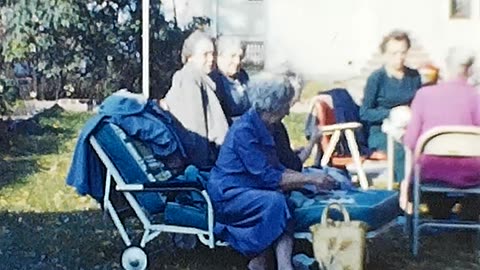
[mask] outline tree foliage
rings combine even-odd
[[[12,78],[5,73],[16,63],[26,63],[31,67],[33,91],[41,98],[57,98],[67,95],[100,99],[120,88],[126,87],[133,91],[141,92],[141,0],[90,0],[86,1],[70,0],[8,0],[3,3],[0,15],[4,28],[1,59],[3,66],[2,71],[5,78]],[[174,22],[166,21],[161,8],[161,1],[151,1],[150,16],[150,33],[151,95],[158,98],[163,96],[170,85],[170,81],[174,71],[180,68],[180,54],[181,46],[186,35],[199,24],[209,23],[208,19],[200,18],[193,22],[187,30],[180,30]]]

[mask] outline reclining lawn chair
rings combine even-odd
[[[420,206],[421,194],[425,192],[432,193],[449,193],[457,195],[459,194],[480,196],[480,186],[462,189],[449,187],[450,186],[434,183],[421,183],[421,166],[418,162],[420,156],[424,155],[457,157],[480,157],[480,127],[472,126],[440,126],[432,129],[423,134],[419,139],[415,148],[414,156],[415,162],[414,167],[413,190],[413,195],[412,246],[412,253],[418,256],[420,232],[422,228],[427,227],[459,228],[466,229],[480,230],[480,221],[469,221],[426,219],[420,218]]]
[[[122,256],[122,266],[126,269],[145,269],[147,262],[147,256],[143,250],[145,245],[163,232],[167,232],[197,235],[200,241],[212,249],[216,244],[213,232],[214,219],[212,206],[209,198],[202,186],[201,182],[181,176],[165,181],[158,181],[151,168],[158,170],[148,163],[152,158],[148,151],[139,151],[138,143],[130,138],[116,125],[109,123],[103,123],[95,134],[89,138],[89,142],[106,168],[105,188],[103,204],[104,210],[110,215],[124,242],[127,247]],[[184,226],[168,225],[163,221],[155,222],[153,216],[165,210],[166,198],[168,192],[195,192],[204,198],[207,208],[205,214],[204,222],[200,223],[195,226]],[[141,222],[145,230],[140,243],[133,245],[118,210],[114,204],[119,201],[111,198],[119,198],[114,195],[117,191],[123,195],[136,216]]]
[[[348,170],[352,174],[357,175],[362,189],[366,190],[369,186],[369,182],[367,179],[367,174],[378,174],[387,168],[386,156],[379,153],[370,151],[367,146],[366,136],[362,130],[362,125],[359,121],[358,107],[345,89],[332,89],[316,96],[312,99],[310,115],[307,120],[306,129],[306,133],[308,138],[308,130],[313,126],[317,126],[322,129],[323,135],[322,140],[318,145],[318,149],[316,161],[322,167],[329,165],[335,167]]]

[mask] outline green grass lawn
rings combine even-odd
[[[62,212],[87,210],[96,205],[89,198],[76,195],[73,189],[64,184],[79,131],[85,122],[91,115],[87,113],[80,114],[76,113],[59,112],[52,115],[48,113],[38,116],[38,123],[43,130],[42,134],[28,135],[8,136],[8,141],[4,143],[10,147],[9,151],[0,152],[2,159],[0,163],[0,211],[29,212],[43,213],[48,212]],[[303,134],[305,114],[292,113],[285,120],[293,148],[300,147],[306,144]]]
[[[78,196],[73,189],[65,185],[65,179],[79,131],[85,122],[92,115],[85,113],[66,113],[57,108],[43,113],[35,117],[32,126],[18,128],[0,137],[0,269],[120,269],[119,261],[124,245],[112,222],[99,210],[98,205],[89,198]],[[397,228],[368,243],[369,259],[368,269],[480,269],[475,260],[470,235],[463,233],[425,237],[423,260],[414,261],[408,250],[408,239]],[[174,247],[165,234],[147,245],[151,269],[214,269],[245,269],[247,260],[229,248],[222,247],[211,250],[201,245],[193,250],[182,250]],[[294,148],[306,144],[303,134],[305,114],[292,113],[285,120]],[[302,241],[296,248],[303,252],[311,252],[309,244]],[[132,221],[133,229],[128,231],[135,233],[139,224]],[[140,239],[137,233],[135,239]]]

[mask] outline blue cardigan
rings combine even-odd
[[[105,121],[116,124],[122,128],[126,134],[145,142],[151,149],[154,155],[165,156],[171,154],[178,149],[184,158],[185,152],[179,138],[177,137],[173,120],[169,113],[161,110],[155,102],[151,101],[143,102],[137,99],[114,94],[107,98],[100,107],[99,114],[89,119],[82,130],[77,142],[69,172],[66,179],[67,184],[76,188],[77,192],[82,195],[90,195],[98,201],[102,200],[104,193],[104,177],[105,173],[98,157],[91,146],[88,139],[95,131],[99,124]]]

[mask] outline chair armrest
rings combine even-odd
[[[181,180],[183,181],[168,180],[170,181],[158,182],[154,182],[142,184],[120,184],[116,185],[116,191],[137,192],[154,192],[175,191],[193,191],[202,192],[204,189],[201,183],[194,181],[187,181]]]
[[[344,123],[341,123],[324,126],[321,127],[321,130],[323,134],[327,133],[331,133],[337,130],[342,131],[342,130],[351,129],[357,129],[362,127],[362,124],[358,122],[348,122]]]

